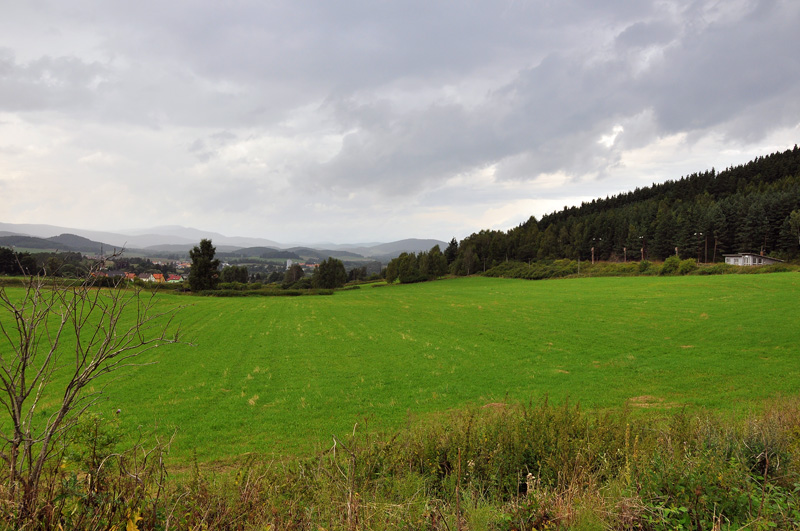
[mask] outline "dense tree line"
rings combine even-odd
[[[290,286],[294,284],[304,277],[305,273],[302,267],[298,264],[292,264],[287,270],[284,275],[283,282],[286,287]],[[270,280],[274,277],[270,276]]]
[[[12,249],[0,247],[0,274],[9,275],[30,274],[42,274],[53,277],[82,278],[98,265],[98,259],[84,257],[82,253],[73,251],[61,252],[43,252],[39,253],[17,252]],[[161,273],[165,275],[176,273],[175,264],[156,264],[147,258],[115,256],[102,261],[103,270],[108,269],[120,270],[137,274],[144,273]]]
[[[350,270],[347,274],[347,282],[354,282],[363,281],[367,279],[367,269],[366,265],[361,267],[355,267]]]
[[[243,266],[231,265],[223,268],[220,274],[221,281],[227,283],[236,282],[241,283],[245,283],[249,282],[249,275],[247,267]]]
[[[246,266],[228,265],[220,270],[220,260],[216,258],[216,249],[208,239],[202,239],[199,244],[190,251],[192,265],[189,276],[189,285],[191,290],[196,292],[216,289],[221,282],[226,283],[246,284],[251,280]],[[282,280],[282,288],[307,289],[313,288],[320,289],[333,289],[341,287],[348,281],[348,274],[342,261],[334,258],[330,257],[320,263],[310,278],[306,277],[303,267],[299,264],[292,264],[283,275],[276,272],[269,275],[267,282],[277,282]],[[366,266],[354,271],[351,276],[359,279],[366,276]]]
[[[800,256],[800,212],[800,188],[800,149],[796,146],[791,150],[758,158],[748,163],[716,173],[715,169],[603,199],[599,199],[547,215],[537,221],[534,217],[507,232],[486,230],[475,233],[461,241],[450,267],[452,273],[471,274],[484,271],[502,262],[510,260],[528,262],[557,259],[626,261],[663,260],[677,253],[681,259],[693,258],[700,262],[722,261],[722,253],[755,252],[790,260]]]
[[[437,245],[427,252],[413,253],[403,253],[398,257],[390,261],[387,266],[385,275],[387,282],[392,283],[397,280],[401,283],[411,283],[429,280],[433,280],[448,273],[448,265],[446,256],[441,252],[440,247]]]
[[[17,253],[13,250],[5,247],[0,247],[0,274],[8,275],[35,274],[38,270],[36,259],[30,253],[24,252]]]
[[[341,287],[347,282],[347,274],[343,262],[333,257],[330,257],[322,261],[312,274],[311,282],[314,288],[321,289],[333,289]]]
[[[86,258],[79,252],[44,252],[32,254],[28,252],[18,252],[12,249],[0,247],[0,274],[11,275],[29,274],[33,275],[40,274],[57,277],[78,278],[86,276],[92,267],[96,265],[96,260]]]

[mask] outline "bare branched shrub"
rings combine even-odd
[[[157,310],[155,297],[120,281],[108,288],[97,288],[95,270],[84,279],[68,282],[42,275],[27,276],[22,287],[10,290],[0,286],[0,400],[5,414],[0,425],[0,456],[5,464],[3,482],[9,487],[5,494],[20,524],[37,518],[40,481],[48,463],[70,430],[99,397],[110,380],[102,377],[136,363],[135,358],[150,349],[178,340],[172,324],[176,309]],[[41,414],[45,407],[50,415]]]

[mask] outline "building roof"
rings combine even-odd
[[[741,253],[735,253],[723,254],[724,257],[743,257],[745,256],[758,257],[760,258],[778,262],[783,262],[784,260],[764,255],[758,253],[748,252]]]

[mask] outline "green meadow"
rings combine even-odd
[[[417,284],[341,291],[332,296],[213,298],[161,293],[158,304],[183,306],[177,314],[185,344],[165,346],[146,353],[137,361],[157,363],[128,368],[109,382],[96,411],[108,416],[118,409],[123,426],[169,433],[178,428],[172,454],[179,461],[195,453],[200,462],[230,462],[250,453],[285,455],[332,443],[331,435],[344,436],[354,430],[396,429],[415,416],[462,406],[509,401],[569,400],[591,408],[635,408],[647,414],[701,407],[735,414],[760,406],[767,397],[796,394],[800,386],[800,274],[784,274],[668,277],[592,278],[533,281],[472,277]]]

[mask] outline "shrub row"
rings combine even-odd
[[[253,296],[276,297],[286,297],[310,295],[332,295],[335,290],[325,289],[281,289],[264,288],[260,289],[249,290],[229,289],[206,290],[195,292],[195,294],[200,296],[223,297],[242,297]]]
[[[652,275],[705,275],[728,274],[757,274],[798,271],[800,267],[787,264],[774,264],[754,267],[736,266],[721,263],[710,265],[698,265],[695,259],[680,260],[677,256],[671,256],[660,265],[647,261],[622,263],[612,262],[580,263],[570,260],[543,261],[530,263],[510,261],[504,262],[485,272],[484,276],[536,280],[576,276],[591,277]]]
[[[579,271],[578,261],[566,260],[542,261],[529,263],[510,261],[504,262],[485,272],[484,275],[491,277],[520,278],[534,280],[565,277],[577,274]]]

